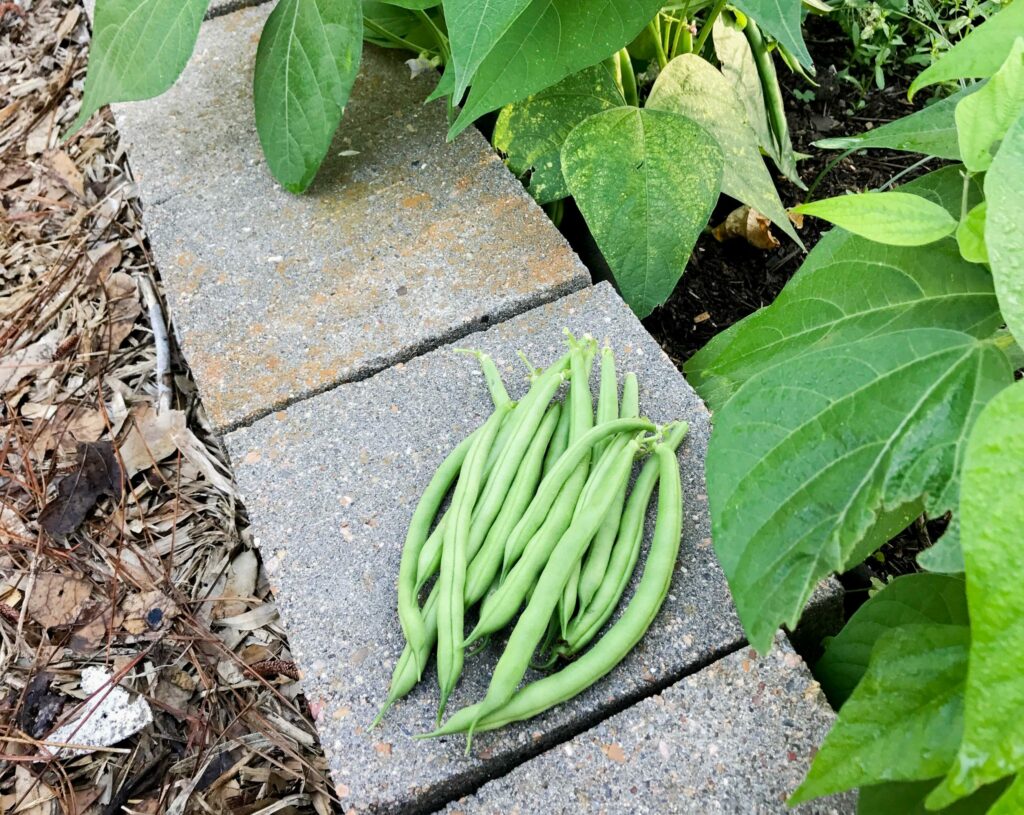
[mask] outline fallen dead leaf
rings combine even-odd
[[[181,420],[180,411],[170,411],[161,415],[149,404],[143,404],[132,413],[132,421],[125,437],[120,444],[119,451],[125,470],[126,478],[130,479],[139,472],[148,469],[178,450],[174,437],[175,424]]]
[[[121,496],[121,470],[113,451],[113,445],[108,441],[79,444],[79,462],[75,472],[63,478],[58,485],[58,495],[40,511],[39,520],[40,526],[52,536],[64,536],[73,532],[79,527],[102,495],[109,495],[116,500]]]
[[[117,349],[133,330],[141,311],[136,281],[130,274],[118,271],[109,275],[102,285],[109,300],[108,313],[108,332],[104,340],[104,350],[112,351]]]
[[[37,341],[19,350],[0,357],[0,395],[5,395],[16,388],[25,377],[52,361],[60,336],[60,330],[53,330]]]
[[[84,197],[84,177],[68,154],[64,151],[58,149],[45,152],[43,163],[51,170],[56,178],[70,191],[80,198]]]
[[[29,616],[45,628],[69,625],[76,621],[91,593],[91,584],[85,579],[49,572],[35,574],[35,579],[27,598],[26,611]]]
[[[772,234],[770,229],[771,223],[769,219],[753,208],[748,206],[742,206],[730,212],[722,223],[712,229],[713,236],[720,242],[736,238],[742,238],[756,248],[766,250],[777,249],[780,245],[778,239]]]
[[[165,628],[171,619],[176,616],[178,609],[175,602],[158,590],[150,590],[145,592],[129,594],[122,604],[120,625],[131,634],[137,635],[147,631],[157,631]]]

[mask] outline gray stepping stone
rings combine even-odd
[[[450,804],[448,815],[512,815],[520,813],[627,815],[701,813],[781,813],[836,815],[856,812],[856,794],[833,796],[788,809],[783,802],[801,781],[834,716],[819,686],[781,634],[769,656],[759,659],[752,649],[744,648],[524,764],[502,778],[484,785],[476,794]]]
[[[403,54],[367,46],[347,114],[317,179],[307,193],[296,197],[276,185],[264,163],[253,119],[251,85],[257,38],[272,3],[216,17],[203,24],[193,58],[174,88],[155,100],[115,106],[115,113],[145,205],[145,222],[181,341],[213,423],[219,429],[230,428],[343,381],[357,379],[467,333],[589,284],[589,274],[551,223],[474,128],[447,145],[445,104],[422,105],[435,77],[412,79]]]
[[[483,349],[494,356],[515,398],[525,390],[525,376],[515,352],[521,348],[535,365],[548,364],[564,351],[563,328],[612,341],[620,373],[635,370],[641,384],[641,411],[655,421],[686,418],[692,427],[680,454],[685,499],[684,534],[676,575],[666,603],[647,636],[621,665],[585,693],[533,720],[475,738],[472,756],[464,757],[462,739],[414,741],[412,736],[432,729],[437,703],[436,679],[431,666],[417,690],[391,710],[379,730],[366,731],[384,696],[403,641],[395,609],[395,583],[405,530],[420,493],[444,456],[491,412],[491,405],[475,360],[447,346],[358,382],[345,384],[229,434],[226,439],[258,542],[300,665],[306,692],[320,713],[317,726],[343,803],[354,810],[393,811],[442,805],[515,765],[742,646],[743,634],[711,546],[703,468],[710,419],[707,409],[608,283],[560,299],[473,336],[458,345]],[[451,712],[483,696],[497,653],[493,648],[467,661],[462,680],[449,705]]]

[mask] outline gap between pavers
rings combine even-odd
[[[448,806],[447,815],[508,815],[534,813],[550,815],[667,815],[702,814],[710,812],[811,815],[853,815],[856,811],[856,794],[834,795],[789,809],[784,802],[800,783],[835,716],[818,685],[784,636],[778,635],[770,654],[760,659],[753,649],[743,648],[531,760]]]
[[[560,234],[474,128],[447,144],[445,103],[422,104],[437,77],[411,78],[402,54],[366,45],[361,69],[341,127],[314,184],[304,196],[288,194],[273,181],[263,159],[253,119],[251,80],[259,32],[273,5],[265,4],[218,16],[203,23],[193,57],[175,86],[157,99],[114,106],[115,117],[143,195],[145,223],[182,346],[214,426],[222,432],[344,381],[354,380],[589,284],[590,276]]]
[[[404,644],[395,611],[395,582],[406,525],[423,488],[446,453],[490,413],[490,402],[475,361],[447,346],[361,381],[346,384],[227,435],[226,439],[250,517],[303,677],[305,691],[321,714],[316,724],[344,805],[354,811],[424,811],[442,804],[743,645],[744,637],[711,545],[703,469],[709,426],[709,412],[608,283],[557,300],[471,337],[464,344],[493,354],[515,397],[524,390],[525,378],[515,351],[522,349],[536,365],[547,364],[564,351],[563,328],[612,341],[620,372],[636,371],[641,384],[641,410],[653,420],[688,419],[692,428],[680,453],[685,498],[684,535],[677,571],[666,604],[648,634],[623,664],[587,692],[538,718],[476,739],[472,757],[463,757],[461,739],[413,741],[413,735],[431,729],[436,709],[436,683],[432,667],[417,690],[391,711],[378,731],[366,730],[386,692],[392,667]],[[483,696],[497,653],[493,648],[470,661],[449,706],[451,711]]]

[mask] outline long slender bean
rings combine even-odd
[[[543,462],[542,477],[547,475],[554,466],[558,459],[568,448],[571,412],[567,409],[567,405],[563,405],[559,421],[551,440]]]
[[[487,693],[477,709],[467,731],[472,732],[474,723],[501,707],[511,699],[527,670],[535,650],[545,632],[562,591],[583,548],[593,537],[602,518],[598,508],[606,506],[622,484],[628,482],[635,456],[642,449],[639,440],[633,439],[616,451],[615,460],[606,468],[600,466],[595,473],[596,485],[590,496],[590,510],[581,513],[560,541],[543,569],[533,596],[513,628],[503,653],[493,671]]]
[[[467,645],[482,636],[500,630],[513,618],[523,603],[530,589],[549,561],[567,530],[573,527],[584,528],[585,524],[593,525],[595,530],[601,519],[601,512],[595,518],[584,518],[588,513],[593,514],[600,505],[584,498],[584,510],[579,510],[580,494],[590,485],[600,487],[608,475],[613,463],[612,451],[618,453],[628,442],[628,436],[624,435],[615,440],[602,462],[579,492],[569,496],[570,500],[559,502],[558,511],[550,514],[538,532],[530,541],[523,554],[493,594],[482,604],[477,624],[467,639]],[[553,611],[560,597],[551,601]],[[564,588],[564,583],[557,589],[561,593]],[[580,478],[578,470],[572,478]],[[570,571],[573,564],[567,564]]]
[[[606,573],[590,605],[573,623],[566,637],[566,642],[560,650],[562,656],[573,656],[588,644],[612,615],[631,578],[641,550],[645,520],[650,500],[659,478],[660,469],[656,458],[646,461],[635,483],[624,511]],[[675,452],[688,432],[688,423],[681,422],[669,428],[661,445]]]
[[[488,711],[482,702],[460,710],[430,737],[460,732],[478,732],[495,729],[512,722],[528,719],[578,694],[595,683],[620,663],[647,631],[663,604],[673,576],[681,538],[682,516],[681,484],[676,454],[666,443],[654,448],[658,465],[659,495],[655,534],[637,590],[623,614],[608,632],[588,651],[560,671],[527,685],[502,706]]]
[[[493,442],[505,413],[512,408],[510,402],[497,409],[484,425],[467,458],[459,477],[452,503],[453,517],[446,525],[439,578],[438,631],[437,660],[440,697],[438,720],[442,718],[449,694],[460,677],[464,656],[463,636],[464,598],[466,571],[466,553],[473,509],[478,496],[488,449]]]
[[[487,388],[496,409],[512,401],[505,387],[500,374],[492,358],[484,352],[474,349],[455,349],[456,353],[468,354],[476,357],[481,367]]]
[[[563,412],[560,404],[554,403],[549,408],[525,455],[500,511],[478,551],[466,551],[471,562],[467,572],[465,597],[467,607],[473,605],[483,597],[501,566],[505,541],[533,498],[540,478],[545,451]]]

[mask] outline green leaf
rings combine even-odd
[[[814,146],[824,149],[855,149],[880,148],[924,154],[952,160],[959,160],[960,156],[955,117],[955,110],[958,102],[984,86],[979,84],[969,87],[914,113],[872,130],[856,136],[826,139],[814,142]]]
[[[627,45],[643,29],[659,10],[661,0],[607,0],[598,8],[586,0],[532,0],[482,60],[473,78],[469,94],[459,116],[449,132],[449,138],[453,138],[481,115],[551,86],[565,77],[596,64]]]
[[[965,172],[962,165],[949,165],[919,177],[900,186],[899,190],[909,192],[927,198],[943,207],[954,217],[959,219],[964,201]],[[969,175],[967,182],[967,196],[966,203],[968,210],[984,200],[983,182],[984,174]]]
[[[712,409],[717,412],[741,385],[757,373],[813,349],[914,327],[932,327],[958,330],[980,338],[989,336],[1002,323],[990,276],[982,267],[962,261],[952,242],[944,241],[916,249],[884,246],[834,229],[811,251],[801,268],[772,304],[717,335],[686,364],[688,379]]]
[[[841,338],[754,374],[716,414],[706,465],[714,547],[727,578],[741,620],[752,644],[764,652],[780,624],[794,625],[819,580],[861,561],[911,519],[922,507],[933,518],[956,507],[959,484],[959,464],[967,434],[980,408],[1013,378],[1005,355],[992,344],[957,331],[916,328],[845,342]]]
[[[952,48],[934,62],[914,79],[908,92],[910,99],[920,89],[939,82],[969,78],[987,78],[996,73],[1010,51],[1014,41],[1024,30],[1024,3],[1011,3],[973,30]]]
[[[719,195],[723,158],[716,141],[699,125],[687,118],[668,112],[622,107],[590,116],[570,133],[562,149],[562,170],[568,185],[609,266],[622,296],[638,316],[644,317],[668,298],[683,272],[693,247]]]
[[[912,574],[898,577],[875,594],[853,614],[840,633],[828,642],[823,655],[814,668],[814,673],[834,707],[842,706],[867,670],[872,650],[877,640],[887,632],[903,626],[921,624],[968,625],[964,579],[942,575]]]
[[[1006,324],[1019,344],[1024,345],[1024,199],[1020,193],[1024,188],[1024,114],[1009,129],[985,178],[984,186],[988,207],[985,226],[985,241],[997,294]]]
[[[984,785],[1024,769],[1024,676],[1020,669],[1020,656],[1024,651],[1024,594],[1021,590],[1021,578],[1024,573],[1024,547],[1020,546],[1024,512],[1024,382],[1017,382],[993,398],[980,414],[968,444],[963,469],[960,505],[962,544],[966,566],[967,594],[972,630],[969,677],[967,682],[963,743],[947,778],[928,798],[928,806],[944,806]]]
[[[456,102],[460,99],[473,80],[473,76],[485,58],[506,33],[518,17],[530,4],[532,0],[442,0],[450,43],[455,79],[454,95]]]
[[[602,63],[570,76],[537,94],[503,108],[496,122],[492,139],[494,147],[506,154],[508,167],[518,176],[529,174],[528,192],[541,204],[567,197],[569,192],[562,174],[560,154],[562,146],[571,130],[590,115],[626,104],[606,62]]]
[[[362,8],[358,0],[280,0],[266,21],[257,50],[254,77],[254,102],[257,131],[271,172],[288,191],[301,192],[308,187],[327,152],[340,120],[359,66],[362,46]]]
[[[1009,788],[998,800],[987,815],[1019,815],[1024,809],[1024,775],[1018,775]]]
[[[971,209],[959,224],[956,233],[956,238],[962,257],[970,262],[981,263],[988,263],[988,256],[984,236],[987,207],[987,202],[983,201]]]
[[[931,243],[953,232],[958,224],[945,208],[923,197],[900,191],[885,192],[870,192],[839,196],[806,203],[794,207],[793,211],[814,216],[826,220],[860,236],[882,243],[898,246],[919,246]]]
[[[715,51],[724,77],[730,82],[737,97],[743,104],[747,119],[757,135],[759,147],[773,160],[781,172],[796,183],[801,183],[794,170],[796,161],[788,132],[782,133],[785,144],[779,145],[769,123],[761,79],[748,41],[737,21],[729,13],[723,13],[714,21],[712,37]]]
[[[955,112],[961,156],[966,167],[973,172],[980,172],[988,169],[992,162],[992,149],[1004,136],[1009,128],[1024,110],[1024,37],[1019,37],[1003,65],[982,89],[960,101]]]
[[[837,721],[821,746],[803,783],[788,801],[791,805],[815,797],[884,781],[916,781],[942,776],[955,755],[963,728],[963,694],[971,632],[967,626],[923,624],[901,627],[883,634],[876,643],[865,676],[839,712]]]
[[[954,514],[942,537],[931,546],[919,553],[916,558],[917,564],[922,568],[932,573],[945,574],[962,574],[965,570],[959,532],[959,517]]]
[[[946,808],[936,811],[926,809],[924,802],[928,794],[936,785],[934,780],[909,782],[893,782],[877,785],[860,787],[858,794],[858,815],[982,815],[987,812],[994,815],[989,809],[1009,785],[1001,782],[982,788],[973,795]],[[1012,810],[1015,814],[1020,810]]]
[[[802,65],[808,68],[812,68],[812,61],[803,39],[801,30],[802,14],[800,0],[738,0],[734,5],[745,14],[756,20],[758,25],[792,53]]]
[[[161,94],[172,86],[184,68],[192,53],[209,0],[97,0],[84,93],[80,111],[69,132],[76,132],[100,107],[113,102],[147,99]]]
[[[757,136],[747,119],[743,106],[727,79],[707,61],[694,54],[684,54],[670,61],[658,76],[646,102],[646,108],[676,113],[692,119],[714,135],[720,146],[725,160],[721,186],[724,193],[758,210],[801,246],[803,245],[787,215],[759,150]]]

